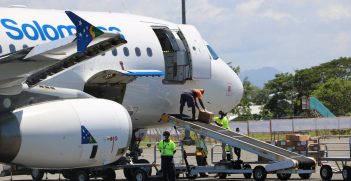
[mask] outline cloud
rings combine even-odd
[[[277,12],[276,12],[272,10],[268,10],[263,13],[262,12],[262,17],[268,18],[280,23],[288,23],[292,22],[293,23],[297,23],[299,22],[298,19],[291,15],[287,13]]]
[[[264,2],[263,0],[247,0],[249,1],[245,1],[245,2],[240,4],[236,7],[236,11],[239,13],[246,14],[253,14],[260,9],[260,8]]]
[[[337,4],[336,4],[321,10],[318,13],[320,17],[325,19],[326,20],[335,20],[350,19],[351,17],[351,7],[349,6],[345,6]]]

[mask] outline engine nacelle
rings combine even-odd
[[[20,164],[28,167],[35,168],[57,169],[70,168],[99,166],[111,163],[119,159],[128,149],[132,134],[132,125],[130,116],[126,109],[121,105],[115,102],[103,99],[98,99],[91,98],[87,99],[74,99],[49,102],[22,108],[14,111],[13,114],[2,115],[0,118],[0,162]]]

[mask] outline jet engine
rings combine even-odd
[[[130,116],[126,109],[121,105],[115,102],[103,99],[88,98],[86,99],[73,99],[48,102],[30,106],[15,110],[12,113],[2,114],[0,118],[0,162],[19,164],[28,167],[35,168],[58,169],[99,166],[108,164],[114,162],[120,158],[128,149],[132,134],[132,125]]]

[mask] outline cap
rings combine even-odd
[[[163,136],[170,136],[170,132],[168,131],[164,131],[163,134]]]

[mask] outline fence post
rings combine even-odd
[[[269,122],[270,120],[270,138],[272,139],[270,139],[272,144],[273,140],[272,133],[272,120],[270,118]]]

